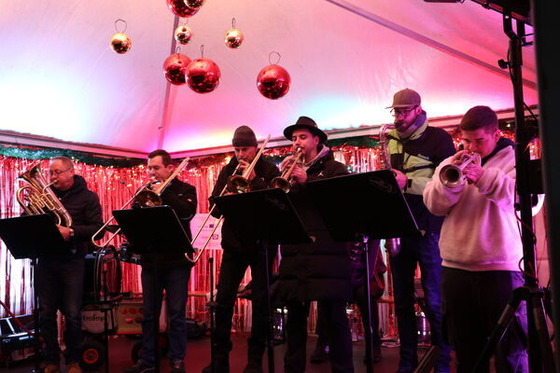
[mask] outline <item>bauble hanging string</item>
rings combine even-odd
[[[225,36],[225,42],[226,46],[232,49],[236,49],[240,47],[242,44],[244,40],[244,36],[242,32],[238,29],[236,27],[236,22],[235,18],[232,18],[232,28],[228,30]]]
[[[221,76],[221,72],[217,64],[211,60],[203,57],[204,50],[204,46],[201,44],[201,58],[195,59],[188,65],[187,72],[187,82],[189,87],[194,91],[201,94],[211,92],[217,88]]]
[[[121,19],[117,19],[114,24],[115,24],[115,28],[117,32],[111,38],[110,44],[112,49],[119,54],[123,54],[127,52],[131,49],[132,43],[129,37],[125,32],[127,28],[127,24],[125,20]],[[123,27],[122,31],[119,30],[119,24],[122,23]]]
[[[183,54],[179,53],[180,49],[181,48],[177,47],[176,53],[171,55],[166,58],[163,64],[163,68],[165,77],[171,84],[178,85],[184,85],[186,82],[186,78],[187,68],[191,61],[189,57]]]
[[[192,38],[194,35],[192,30],[186,23],[188,23],[188,19],[187,18],[187,22],[184,24],[177,27],[174,32],[174,37],[176,41],[180,44],[185,45],[191,42]]]
[[[193,16],[199,11],[200,7],[192,7],[187,4],[185,0],[166,0],[168,8],[170,9],[172,13],[179,17],[187,18]]]
[[[277,99],[286,95],[289,90],[291,82],[291,78],[287,70],[277,64],[280,60],[280,54],[276,52],[271,52],[269,55],[269,63],[272,63],[265,67],[258,73],[257,80],[257,87],[260,93],[265,97],[271,99]],[[272,61],[274,55],[278,56],[274,64]]]

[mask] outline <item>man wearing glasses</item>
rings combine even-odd
[[[423,190],[433,175],[435,169],[442,160],[454,154],[455,150],[451,136],[445,130],[429,126],[426,113],[422,108],[420,95],[415,91],[407,88],[394,94],[393,104],[389,107],[394,118],[395,129],[387,133],[387,144],[392,170],[421,232],[420,237],[401,237],[400,247],[392,251],[391,260],[395,305],[400,342],[400,351],[399,372],[413,372],[418,364],[417,346],[418,340],[417,324],[415,312],[415,274],[417,265],[420,266],[422,287],[424,292],[423,310],[430,324],[432,343],[440,348],[440,355],[435,367],[435,372],[449,372],[450,348],[445,344],[442,329],[441,294],[440,289],[442,270],[438,243],[443,217],[437,217],[429,212],[423,202]]]
[[[44,362],[43,373],[58,373],[60,369],[60,348],[58,342],[57,311],[60,310],[64,317],[65,323],[64,340],[66,347],[64,353],[67,373],[81,373],[79,363],[81,359],[82,334],[81,313],[84,278],[85,257],[91,236],[103,225],[100,202],[97,194],[88,189],[85,179],[81,176],[75,174],[73,162],[69,157],[60,156],[50,159],[49,172],[52,191],[60,201],[72,219],[71,226],[57,226],[65,242],[65,249],[62,254],[40,256],[36,272],[37,291],[41,310],[40,317],[40,330],[44,343],[43,356]]]

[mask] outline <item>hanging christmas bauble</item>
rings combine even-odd
[[[228,31],[225,36],[225,44],[230,48],[234,49],[239,48],[242,44],[244,40],[244,36],[242,32],[238,29],[237,28],[233,28],[229,30]]]
[[[111,37],[111,42],[110,40],[111,47],[115,52],[119,54],[123,54],[127,52],[131,49],[132,43],[130,38],[126,34],[119,32],[118,32]]]
[[[167,0],[167,4],[169,9],[177,16],[182,17],[190,17],[194,15],[198,12],[200,8],[196,8],[188,6],[185,1],[186,0]]]
[[[184,0],[187,6],[191,7],[192,8],[199,8],[203,6],[205,2],[205,0]]]
[[[221,73],[217,64],[211,60],[206,58],[194,59],[188,66],[187,71],[187,83],[192,90],[198,93],[207,93],[213,91],[218,86]]]
[[[165,77],[171,84],[178,85],[182,85],[186,83],[186,76],[187,68],[192,59],[183,54],[176,53],[167,57],[163,64],[163,68]]]
[[[193,33],[192,30],[189,26],[183,25],[176,27],[174,35],[175,39],[178,43],[179,43],[184,45],[189,43],[193,37]]]
[[[265,67],[260,71],[257,77],[257,87],[260,93],[265,97],[271,99],[277,99],[284,96],[289,91],[291,80],[289,73],[279,65],[274,64]]]

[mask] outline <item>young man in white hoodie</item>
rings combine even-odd
[[[449,340],[456,352],[458,373],[471,372],[507,303],[511,300],[513,289],[524,285],[524,281],[520,266],[523,253],[519,227],[515,212],[516,180],[514,143],[500,135],[497,115],[488,106],[475,106],[467,111],[460,123],[462,150],[442,162],[436,170],[433,178],[427,185],[423,194],[425,204],[432,213],[445,217],[439,243],[443,268],[442,288],[444,321]],[[528,372],[528,366],[526,346],[527,330],[527,317],[525,307],[523,303],[516,312],[515,318],[495,351],[494,358],[497,372]],[[463,180],[456,185],[446,184],[439,178],[443,166],[450,164],[460,164],[463,158],[477,152],[481,159],[469,163],[462,170]],[[483,366],[482,372],[488,371],[490,365],[487,360]]]

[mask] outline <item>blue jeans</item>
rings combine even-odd
[[[417,324],[414,306],[415,302],[414,291],[414,280],[415,270],[418,262],[421,272],[421,282],[424,293],[425,307],[424,311],[430,324],[431,343],[440,348],[440,356],[435,367],[436,372],[450,372],[450,348],[445,342],[442,327],[442,312],[441,287],[442,269],[438,243],[440,234],[434,233],[428,233],[420,237],[409,237],[400,239],[400,251],[395,255],[391,257],[391,265],[394,293],[395,306],[400,340],[400,355],[399,370],[405,372],[412,372],[418,364],[417,347],[418,339]]]
[[[260,357],[264,352],[266,345],[267,330],[269,330],[266,285],[266,274],[264,250],[243,252],[237,251],[225,248],[223,253],[217,290],[216,303],[214,340],[216,351],[224,355],[230,352],[232,345],[230,339],[234,306],[237,299],[238,289],[248,267],[251,267],[251,287],[252,321],[251,334],[248,341],[250,357]],[[272,270],[272,264],[276,255],[277,247],[270,247],[268,251],[268,269],[270,275]]]
[[[66,363],[72,363],[81,361],[82,331],[81,316],[82,300],[84,284],[85,260],[83,256],[76,255],[62,259],[52,258],[39,259],[36,269],[36,287],[41,311],[39,321],[40,333],[44,340],[44,358],[47,363],[58,364],[60,360],[60,349],[58,342],[57,311],[60,310],[65,320],[64,340],[66,347],[65,353]]]
[[[166,300],[168,315],[169,357],[170,361],[179,360],[184,360],[186,350],[187,334],[185,309],[188,293],[188,282],[192,266],[188,265],[173,268],[157,269],[143,267],[141,277],[143,292],[142,346],[140,359],[151,365],[155,364],[155,353],[154,346],[155,340],[154,319],[159,325],[159,317],[161,310],[164,288],[166,292]],[[153,315],[155,310],[157,316]]]
[[[502,312],[512,297],[512,293],[515,288],[523,286],[524,280],[521,272],[502,271],[493,271],[473,272],[448,268],[443,268],[444,315],[446,327],[450,340],[456,352],[458,373],[471,372],[476,362],[480,356],[487,340],[496,326]],[[528,372],[527,338],[528,328],[527,323],[526,302],[523,300],[516,311],[512,321],[501,340],[496,347],[494,355],[495,368],[497,372],[508,372],[523,373]],[[490,371],[489,362],[485,361],[478,371],[482,373]]]

